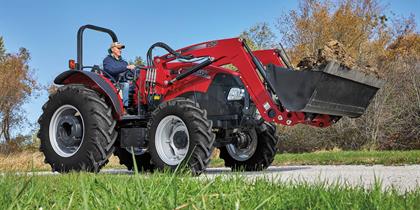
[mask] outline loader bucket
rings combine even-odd
[[[324,114],[339,116],[358,117],[364,113],[370,102],[376,93],[383,85],[384,81],[358,71],[347,69],[334,62],[330,62],[325,67],[314,70],[306,70],[300,71],[283,68],[273,65],[267,65],[267,76],[274,88],[277,96],[284,107],[290,111],[295,111],[311,113]]]

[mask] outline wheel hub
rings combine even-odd
[[[174,134],[173,139],[174,146],[178,149],[181,149],[186,147],[188,143],[188,138],[187,134],[183,131],[178,131]]]
[[[248,134],[241,132],[237,134],[237,138],[236,145],[239,149],[244,149],[248,147],[250,143],[250,138],[249,134]]]
[[[68,116],[64,116],[58,121],[57,137],[61,142],[67,146],[71,146],[71,144],[75,142],[75,139],[80,139],[82,135],[82,131],[80,122],[79,121],[75,116],[71,116],[67,115]]]
[[[257,135],[255,129],[250,129],[245,131],[241,131],[236,134],[236,142],[231,144],[226,145],[226,148],[230,156],[236,160],[241,161],[245,161],[252,157],[254,154],[257,148],[258,142]]]

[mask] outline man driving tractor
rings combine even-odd
[[[276,130],[276,124],[287,126],[302,124],[323,128],[334,124],[343,117],[359,118],[365,111],[384,81],[357,71],[352,71],[333,61],[323,66],[312,69],[298,71],[286,64],[286,55],[279,49],[251,50],[245,40],[237,37],[203,42],[175,50],[163,42],[154,43],[147,51],[147,65],[138,67],[141,71],[121,58],[121,51],[124,47],[112,30],[92,25],[85,25],[79,28],[77,35],[77,63],[73,60],[69,61],[69,70],[63,72],[55,78],[54,83],[61,86],[51,95],[43,107],[43,113],[38,120],[40,127],[38,134],[41,143],[40,150],[45,154],[45,162],[50,164],[53,171],[63,172],[78,171],[99,172],[113,153],[128,170],[175,170],[182,166],[190,170],[192,174],[197,175],[205,171],[211,159],[214,148],[218,148],[226,166],[234,170],[258,171],[268,168],[274,160],[279,140]],[[103,71],[97,65],[83,66],[83,33],[85,29],[107,33],[113,41],[103,62]],[[155,47],[167,52],[158,56],[153,54]],[[237,67],[236,71],[226,68],[227,63]],[[129,82],[134,84],[129,92]],[[122,90],[124,97],[118,97]]]
[[[125,47],[126,46],[121,43],[117,42],[113,42],[108,50],[109,55],[103,60],[103,65],[104,71],[105,71],[112,76],[115,81],[119,81],[122,86],[123,99],[123,103],[126,108],[128,105],[129,83],[130,82],[126,81],[124,77],[120,77],[120,75],[128,70],[134,71],[133,70],[135,69],[135,65],[130,65],[124,60],[123,59],[121,55],[122,51]],[[123,78],[122,80],[119,78]]]

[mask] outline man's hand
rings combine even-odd
[[[137,67],[134,65],[129,65],[125,68],[132,70],[133,70]]]

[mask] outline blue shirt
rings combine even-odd
[[[104,70],[112,76],[113,76],[115,80],[119,80],[118,79],[119,74],[124,72],[129,69],[127,69],[128,63],[120,57],[120,59],[117,59],[112,56],[113,55],[108,55],[103,61],[103,66]]]

